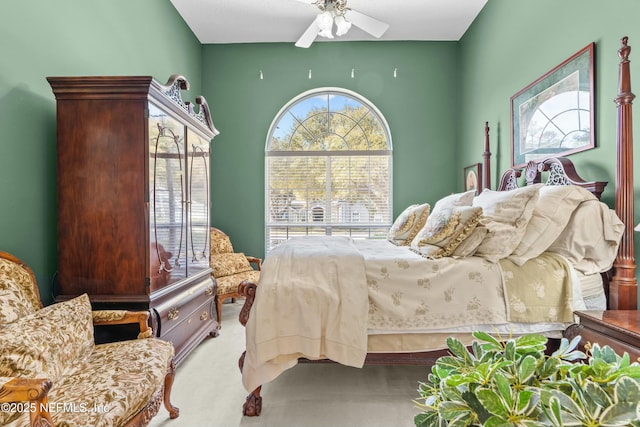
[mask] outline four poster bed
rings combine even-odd
[[[387,240],[356,240],[346,237],[320,237],[292,239],[273,249],[262,265],[260,285],[243,281],[238,291],[246,298],[239,320],[246,327],[247,347],[240,359],[244,387],[251,391],[242,409],[246,416],[260,415],[262,405],[261,386],[302,360],[330,360],[359,368],[365,363],[394,364],[429,364],[446,352],[445,338],[452,335],[470,345],[474,329],[508,335],[535,332],[557,339],[574,320],[573,311],[583,309],[636,309],[637,295],[633,241],[633,192],[631,103],[634,97],[630,85],[627,37],[622,39],[619,85],[615,212],[599,200],[607,182],[584,182],[568,158],[552,158],[528,164],[524,170],[510,169],[503,174],[497,190],[484,189],[477,196],[471,192],[452,194],[434,203],[409,206],[393,224]],[[483,155],[483,183],[490,183],[489,127],[485,124],[485,151]]]

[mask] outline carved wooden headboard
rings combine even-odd
[[[604,189],[608,182],[604,181],[586,181],[580,177],[576,171],[574,164],[568,158],[562,157],[549,158],[539,161],[530,161],[523,170],[513,168],[505,171],[498,186],[498,190],[502,191],[514,189],[518,187],[517,179],[521,176],[524,169],[524,174],[526,185],[534,184],[544,182],[548,185],[574,185],[582,187],[591,192],[599,199]],[[545,180],[543,181],[543,172],[548,172]]]

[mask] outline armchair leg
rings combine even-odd
[[[53,427],[54,425],[49,413],[45,409],[43,412],[42,408],[46,408],[47,404],[47,398],[45,397],[34,402],[36,403],[35,410],[30,411],[30,425],[34,426],[43,427]]]
[[[172,405],[170,401],[170,397],[175,375],[175,364],[173,360],[172,360],[168,369],[167,373],[165,377],[164,386],[164,405],[168,412],[171,419],[176,419],[179,415],[179,408]]]

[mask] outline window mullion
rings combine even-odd
[[[330,235],[332,234],[332,230],[330,226],[332,222],[333,217],[332,200],[332,172],[331,174],[332,166],[332,160],[331,156],[327,156],[325,175],[326,176],[325,191],[325,209],[328,214],[325,214],[325,234]]]

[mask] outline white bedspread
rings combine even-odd
[[[243,385],[249,391],[277,377],[280,373],[296,364],[298,358],[318,359],[327,358],[348,366],[362,367],[367,351],[367,332],[368,292],[363,258],[349,237],[318,237],[293,238],[270,252],[263,265],[259,285],[256,292],[256,302],[252,307],[246,329],[247,348],[243,370]]]
[[[318,237],[294,238],[278,246],[266,257],[246,328],[246,353],[243,370],[243,384],[248,392],[276,378],[279,374],[295,365],[299,358],[318,359],[326,358],[349,366],[362,367],[367,351],[408,351],[403,347],[405,342],[418,351],[444,346],[444,339],[451,333],[467,333],[474,330],[484,330],[488,332],[516,333],[524,326],[525,332],[534,326],[553,331],[564,331],[567,319],[549,317],[548,313],[560,313],[558,306],[565,307],[570,317],[572,312],[571,289],[565,289],[553,299],[540,290],[547,286],[561,286],[539,280],[541,268],[550,274],[554,269],[535,260],[523,277],[512,269],[505,272],[500,264],[477,257],[426,259],[404,247],[398,247],[384,240],[368,241],[354,241],[347,237]],[[521,304],[514,307],[518,318],[514,324],[506,301],[528,300],[531,292],[542,295],[534,312],[519,310]],[[570,287],[573,283],[567,276],[570,269],[560,268],[554,278]],[[386,336],[382,350],[369,342],[371,338],[380,343]],[[532,287],[523,298],[518,287]],[[436,333],[437,342],[421,338]],[[505,273],[514,280],[503,281]],[[422,340],[420,345],[411,335]]]
[[[369,292],[369,305],[368,334],[411,333],[429,332],[436,330],[455,330],[459,327],[484,324],[503,324],[508,322],[500,265],[478,257],[429,259],[422,257],[405,246],[397,246],[383,240],[363,240],[356,242],[356,246],[364,256]]]

